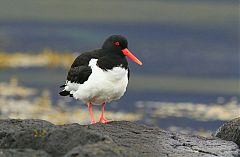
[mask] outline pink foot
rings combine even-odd
[[[102,113],[99,120],[100,123],[105,123],[103,124],[111,122],[111,120],[107,120],[104,116],[104,107],[105,103],[106,102],[102,103]]]
[[[91,121],[91,124],[95,124],[96,122],[95,121]]]
[[[99,122],[101,123],[105,123],[103,124],[107,123],[112,122],[112,120],[108,120],[104,118],[100,118]]]

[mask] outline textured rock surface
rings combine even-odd
[[[231,141],[235,142],[239,147],[240,145],[240,118],[235,118],[237,119],[234,119],[224,124],[216,131],[215,136],[220,138],[224,140]]]
[[[52,157],[47,153],[45,152],[40,150],[24,149],[0,149],[0,157]]]
[[[57,157],[61,156],[70,157],[80,157],[84,156],[93,157],[127,156],[131,157],[152,156],[171,156],[173,157],[178,156],[187,157],[204,156],[208,157],[215,156],[224,156],[229,157],[234,156],[238,156],[239,152],[238,146],[234,143],[229,141],[225,141],[218,139],[187,135],[164,131],[158,128],[147,127],[130,122],[122,121],[105,124],[86,125],[72,124],[57,126],[45,121],[39,120],[0,120],[0,156],[6,157],[25,156],[27,157],[34,154],[37,157]]]

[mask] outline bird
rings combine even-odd
[[[107,123],[112,121],[105,118],[104,111],[105,104],[110,102],[116,100],[120,99],[124,94],[126,90],[128,83],[130,75],[130,71],[128,65],[126,57],[130,58],[131,60],[140,65],[143,63],[136,57],[132,54],[128,48],[128,41],[124,36],[120,35],[112,35],[103,42],[102,47],[94,50],[81,53],[74,61],[71,66],[68,72],[67,77],[65,84],[59,87],[63,88],[61,92],[58,93],[62,96],[69,96],[82,101],[88,105],[88,109],[91,119],[91,124],[96,123],[92,110],[92,104],[101,105],[101,114],[98,122],[103,123]]]

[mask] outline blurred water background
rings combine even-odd
[[[81,53],[101,46],[106,37],[112,34],[121,34],[127,37],[129,42],[129,49],[143,62],[143,66],[138,66],[130,61],[131,75],[128,89],[124,97],[120,100],[107,105],[107,117],[117,120],[131,120],[143,124],[157,126],[169,130],[208,136],[222,124],[226,121],[240,116],[240,69],[239,38],[240,34],[239,27],[239,0],[174,0],[170,1],[164,0],[123,0],[119,1],[101,0],[84,1],[80,0],[65,1],[61,0],[43,0],[39,1],[25,0],[0,0],[0,118],[38,118],[45,119],[57,124],[77,122],[83,124],[89,123],[89,118],[86,106],[81,102],[68,98],[58,96],[59,87],[65,81],[68,69],[75,57]],[[99,114],[100,107],[94,107],[94,112]]]

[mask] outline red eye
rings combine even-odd
[[[118,41],[114,43],[116,46],[119,46],[120,44]]]

